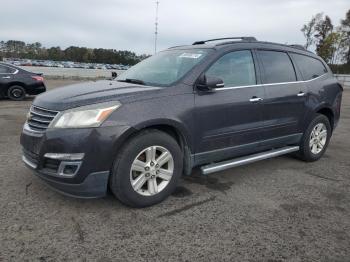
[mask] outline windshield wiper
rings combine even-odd
[[[145,85],[145,82],[141,80],[137,79],[126,78],[125,80],[118,80],[116,81],[123,82],[132,83],[141,85]]]

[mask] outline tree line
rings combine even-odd
[[[318,13],[312,17],[310,21],[303,25],[301,30],[304,35],[306,40],[305,47],[307,49],[315,48],[316,53],[326,61],[332,68],[334,72],[343,73],[350,73],[350,11],[349,9],[345,15],[345,18],[340,20],[340,24],[338,26],[334,26],[330,17],[322,13]]]
[[[68,61],[91,63],[120,64],[129,65],[134,65],[149,55],[136,55],[134,52],[111,49],[81,47],[71,46],[63,50],[59,46],[47,48],[42,46],[40,42],[30,43],[26,43],[22,41],[13,40],[7,41],[0,41],[0,59],[3,57],[22,58],[43,60]],[[314,15],[309,22],[303,25],[301,30],[304,35],[306,40],[305,49],[311,49],[315,48],[316,53],[320,56],[331,66],[334,71],[342,73],[350,73],[350,11],[349,9],[338,26],[334,26],[330,17],[321,13]]]
[[[112,49],[95,48],[91,48],[71,46],[65,49],[61,49],[59,46],[47,48],[42,46],[42,44],[38,42],[32,43],[25,43],[24,41],[12,40],[7,41],[0,41],[0,58],[5,57],[43,60],[64,61],[70,61],[88,63],[120,64],[127,65],[133,65],[146,58],[148,55],[137,55],[133,52],[129,51],[124,51]]]

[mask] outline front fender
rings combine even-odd
[[[169,127],[173,129],[180,135],[181,135],[185,142],[192,152],[194,151],[193,144],[193,139],[188,129],[178,120],[173,119],[157,118],[158,119],[153,119],[147,120],[136,125],[133,127],[137,130],[142,130],[142,129],[154,127],[161,126]]]

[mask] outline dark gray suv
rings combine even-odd
[[[316,161],[324,154],[333,131],[339,121],[342,92],[342,88],[333,76],[330,69],[322,59],[300,47],[258,41],[252,37],[218,39],[196,42],[192,45],[169,48],[137,64],[114,80],[83,83],[56,89],[38,96],[33,102],[21,136],[21,143],[23,147],[23,161],[53,188],[68,195],[88,198],[105,196],[108,187],[120,201],[130,206],[143,207],[158,203],[171,194],[182,174],[189,175],[193,167],[200,166],[204,175],[236,166],[292,152],[304,161]]]

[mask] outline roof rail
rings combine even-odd
[[[174,46],[167,48],[170,49],[171,49],[184,46],[186,45],[176,45],[178,46]]]
[[[256,41],[258,40],[254,37],[227,37],[225,38],[221,38],[205,40],[197,41],[192,44],[193,45],[198,45],[205,44],[207,42],[223,40],[234,40],[251,41]]]
[[[307,51],[307,50],[304,46],[297,44],[290,44],[292,45],[288,45],[291,47],[302,50]]]

